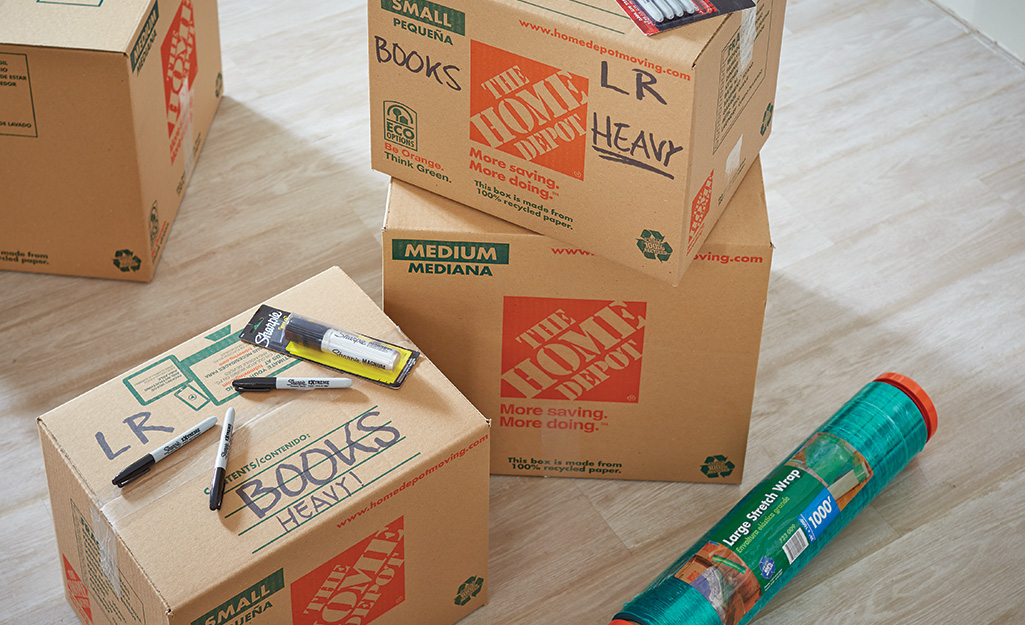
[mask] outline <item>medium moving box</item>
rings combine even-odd
[[[689,25],[651,37],[644,36],[614,0],[573,1],[565,0],[369,0],[370,113],[373,168],[392,176],[676,285],[770,133],[784,20],[785,0],[759,0],[756,7]]]
[[[191,0],[6,0],[0,3],[0,222],[0,269],[145,281],[151,280],[221,96],[221,60],[216,1]]]
[[[235,394],[230,381],[247,376],[335,376],[332,371],[242,342],[237,338],[254,308],[40,417],[39,423],[62,574],[68,600],[84,623],[216,625],[452,624],[485,602],[487,573],[489,428],[485,420],[427,359],[421,357],[399,390],[356,379],[350,389]],[[382,340],[409,346],[408,338],[336,267],[273,298],[269,303],[365,332]],[[120,490],[110,482],[118,472],[210,415],[222,420],[227,406],[236,410],[222,509],[210,511],[208,495],[221,425],[200,435]]]
[[[545,236],[517,227],[405,183],[392,181],[384,230],[384,304],[387,312],[492,423],[492,473],[740,483],[745,454],[772,253],[760,167],[757,160],[677,288]]]

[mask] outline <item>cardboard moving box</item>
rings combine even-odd
[[[329,370],[238,341],[238,335],[254,308],[40,417],[39,423],[62,572],[68,599],[83,623],[218,625],[410,624],[449,625],[486,602],[487,573],[489,428],[486,421],[426,358],[421,358],[398,391],[356,378],[350,389],[235,394],[230,380],[251,376],[335,376]],[[360,330],[380,339],[408,345],[409,341],[337,267],[272,298],[271,304]],[[221,421],[227,406],[237,411],[222,510],[208,510],[208,493],[221,425],[199,436],[121,490],[111,484],[112,478],[129,464],[212,414]]]
[[[145,281],[151,280],[221,96],[221,61],[216,1],[187,0],[60,0],[6,0],[0,3],[0,216],[0,269]]]
[[[698,481],[740,483],[744,461],[772,253],[760,167],[757,160],[679,286],[674,287],[573,247],[502,221],[400,181],[392,181],[384,230],[384,302],[386,311],[484,415],[493,420],[491,472],[509,474]]]
[[[529,229],[579,247],[676,285],[770,133],[786,1],[759,0],[756,7],[689,25],[651,37],[644,36],[614,0],[571,1],[465,0],[368,0],[372,161],[375,169]]]

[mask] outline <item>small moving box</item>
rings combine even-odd
[[[237,337],[255,309],[232,319],[40,417],[39,424],[58,545],[58,560],[69,601],[84,623],[215,625],[409,624],[450,625],[485,602],[487,573],[489,427],[484,419],[426,358],[421,357],[399,390],[357,379],[349,389],[235,394],[230,381],[248,376],[336,376],[332,371],[242,342]],[[402,345],[410,343],[362,291],[336,267],[271,299],[270,303]],[[197,437],[120,490],[110,480],[129,464],[211,415],[222,421],[227,406],[238,412],[227,466],[226,491],[221,511],[210,511],[208,497],[221,424]]]
[[[372,167],[389,175],[676,285],[770,133],[786,1],[758,0],[757,7],[687,25],[652,37],[644,36],[614,0],[571,1],[567,0],[368,0]]]
[[[772,253],[760,167],[757,160],[678,288],[544,236],[536,234],[405,183],[392,181],[384,232],[384,302],[386,311],[485,416],[493,420],[492,473],[739,483],[743,469]]]
[[[151,280],[222,93],[217,6],[213,0],[6,0],[0,3],[0,223],[0,269],[144,281]]]

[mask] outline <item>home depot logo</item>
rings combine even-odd
[[[404,601],[404,539],[403,516],[378,531],[291,584],[293,625],[367,625]]]
[[[192,117],[191,88],[196,79],[197,71],[196,34],[192,0],[183,0],[170,26],[161,48],[161,54],[164,71],[163,79],[164,83],[168,130],[170,141],[171,161],[174,162],[182,147],[187,130],[191,128]]]
[[[588,79],[476,41],[471,41],[471,61],[470,136],[472,140],[541,166],[583,180],[587,116]]]
[[[712,170],[701,188],[696,195],[692,202],[692,208],[689,232],[688,233],[688,255],[693,251],[703,231],[705,218],[710,210],[714,170]]]
[[[93,622],[88,589],[81,578],[74,569],[66,557],[62,555],[64,567],[64,575],[66,587],[66,594],[72,606],[80,617],[87,625],[91,625]]]
[[[646,311],[645,302],[518,297],[504,297],[501,397],[618,402],[637,402],[640,384]]]

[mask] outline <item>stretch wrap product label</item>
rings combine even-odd
[[[736,625],[769,588],[781,580],[784,573],[824,531],[846,504],[871,476],[871,471],[863,457],[847,443],[836,436],[819,432],[812,436],[802,448],[761,482],[710,533],[709,540],[673,575],[694,588],[709,602],[725,625]]]

